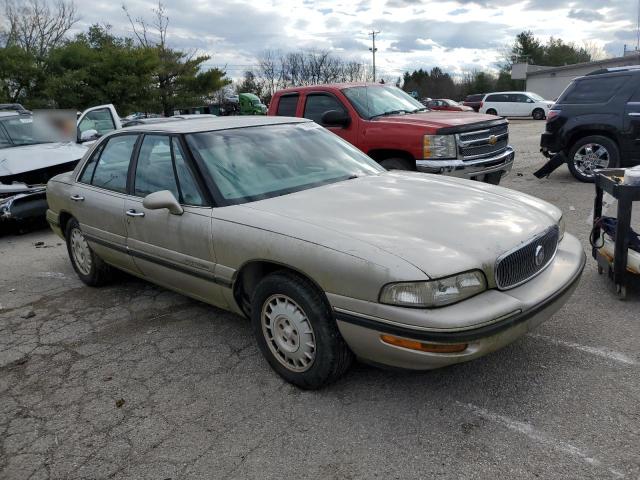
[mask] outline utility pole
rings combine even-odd
[[[373,81],[375,84],[376,78],[376,67],[375,58],[377,49],[375,46],[375,36],[381,32],[373,30],[368,34],[372,36],[372,47],[368,49],[372,52],[373,60]]]

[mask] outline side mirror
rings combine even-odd
[[[350,124],[351,120],[350,116],[346,112],[338,110],[329,110],[324,113],[321,118],[322,124],[326,126],[338,126],[345,127]]]
[[[80,133],[79,140],[80,143],[84,142],[94,140],[100,137],[96,129],[89,129]]]
[[[151,210],[163,209],[164,208],[168,209],[171,214],[178,215],[183,214],[184,210],[171,192],[167,190],[164,190],[156,192],[147,195],[143,200],[143,204],[144,208]]]

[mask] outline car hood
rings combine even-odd
[[[316,234],[307,240],[330,247],[331,237],[340,234],[381,249],[405,260],[421,270],[432,279],[479,268],[491,275],[498,256],[528,240],[557,222],[561,215],[560,210],[548,203],[531,196],[499,187],[448,177],[410,172],[387,172],[379,175],[372,175],[248,204],[247,207],[323,228],[327,233],[326,238],[318,238],[316,228],[312,229]],[[357,250],[357,241],[352,247]]]
[[[59,142],[57,143],[50,143],[20,146],[0,149],[0,177],[19,174],[31,171],[79,160],[87,150],[87,147],[73,142]]]
[[[436,130],[442,128],[465,126],[476,123],[489,121],[495,122],[497,117],[490,115],[478,114],[472,111],[433,111],[421,113],[393,115],[377,117],[372,121],[418,126],[422,126]]]

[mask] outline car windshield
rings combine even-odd
[[[19,146],[63,141],[62,135],[43,123],[39,123],[37,128],[34,128],[34,123],[32,115],[17,115],[0,119],[4,131],[0,127],[0,137],[8,136],[8,141],[0,141],[0,148],[5,148],[15,146]]]
[[[427,110],[422,104],[397,87],[396,86],[367,86],[349,87],[341,90],[360,115],[361,117],[369,119],[379,116],[395,114],[405,114],[414,113]]]
[[[534,93],[528,93],[528,96],[534,100],[539,102],[540,101],[544,101],[545,99],[539,95]]]
[[[208,171],[225,201],[230,204],[244,203],[278,196],[327,184],[386,171],[374,161],[355,148],[332,133],[312,122],[262,126],[189,134],[186,139],[192,151]]]
[[[449,99],[445,99],[444,101],[447,105],[452,106],[459,106],[458,102]]]

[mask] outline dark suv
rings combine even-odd
[[[463,101],[463,105],[470,107],[477,113],[482,106],[482,101],[485,95],[484,93],[480,94],[475,94],[467,95]]]
[[[545,170],[542,176],[566,161],[572,174],[580,181],[591,183],[594,179],[594,169],[606,168],[626,167],[640,164],[640,66],[631,66],[598,70],[583,77],[577,78],[566,88],[548,114],[545,132],[541,135],[541,152],[551,160],[541,171]],[[553,167],[544,169],[553,163]]]

